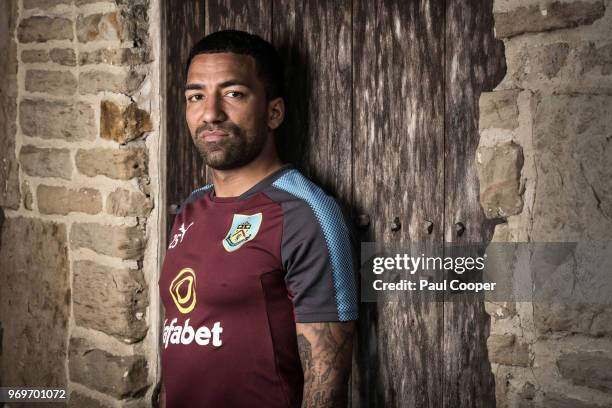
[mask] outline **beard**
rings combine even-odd
[[[205,163],[210,167],[216,170],[228,170],[241,167],[253,161],[262,151],[266,141],[268,129],[264,119],[258,121],[259,125],[254,131],[248,131],[229,121],[214,125],[208,124],[198,127],[193,138],[194,143]],[[228,134],[217,141],[213,142],[207,142],[199,136],[205,131],[222,131]]]

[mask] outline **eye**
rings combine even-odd
[[[240,92],[236,91],[230,91],[226,93],[226,95],[232,98],[240,98],[244,96],[244,94]]]
[[[188,95],[186,98],[188,102],[195,102],[200,101],[203,99],[203,95],[201,94],[191,94],[193,95]]]

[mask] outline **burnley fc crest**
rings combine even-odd
[[[234,214],[232,225],[228,233],[222,242],[223,245],[226,251],[232,252],[238,249],[247,242],[253,239],[257,235],[262,219],[262,213],[259,213],[252,215]]]

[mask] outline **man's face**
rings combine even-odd
[[[250,162],[260,154],[265,144],[269,130],[267,124],[267,106],[264,85],[257,76],[255,59],[250,56],[231,53],[199,54],[193,58],[188,71],[185,94],[186,98],[186,119],[194,143],[207,165],[218,170],[226,170],[240,167]]]

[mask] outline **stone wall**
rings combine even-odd
[[[67,386],[71,392],[70,406],[84,407],[150,406],[158,376],[157,348],[159,304],[156,286],[163,230],[160,226],[160,181],[159,14],[157,0],[2,0],[0,46],[2,50],[0,96],[3,125],[0,136],[0,206],[4,209],[0,251],[0,381],[2,385]]]
[[[505,219],[505,223],[497,225],[493,242],[579,242],[610,241],[612,234],[612,2],[599,0],[573,1],[495,0],[494,7],[496,37],[504,40],[508,74],[493,92],[483,93],[480,100],[480,125],[481,141],[477,153],[481,203],[488,217]],[[612,406],[612,308],[608,305],[591,305],[560,298],[550,302],[488,303],[487,308],[491,316],[491,331],[488,346],[495,376],[498,407],[529,407],[600,408]],[[574,279],[589,280],[595,272],[581,254],[586,250],[579,245],[566,261]]]

